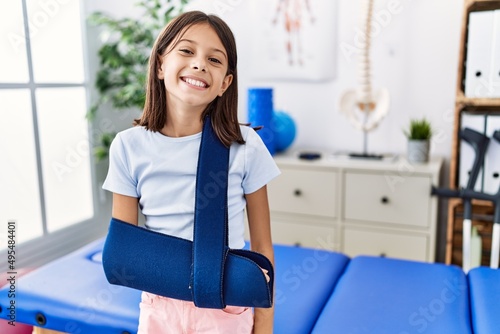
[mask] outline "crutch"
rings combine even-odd
[[[500,190],[495,194],[490,194],[478,192],[467,189],[462,189],[462,198],[471,200],[474,199],[489,201],[493,203],[495,207],[493,222],[492,242],[491,249],[490,263],[490,267],[494,269],[498,269],[499,256],[500,244]]]
[[[459,189],[437,188],[433,186],[432,189],[431,194],[441,197],[452,198],[462,198],[464,210],[463,217],[463,242],[462,246],[463,252],[462,268],[466,273],[470,270],[471,256],[471,242],[472,220],[472,199],[463,197],[463,189]],[[490,139],[483,134],[469,128],[465,128],[459,132],[459,137],[473,147],[475,154],[473,165],[465,189],[473,191],[480,171],[484,161],[484,159]]]
[[[500,249],[500,186],[496,194],[490,194],[478,192],[468,189],[462,189],[462,197],[470,200],[475,199],[483,200],[492,202],[495,207],[494,214],[493,222],[492,239],[490,261],[490,268],[498,269],[499,265]],[[500,142],[500,130],[496,130],[493,135],[493,138],[499,142]]]

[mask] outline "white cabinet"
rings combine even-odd
[[[422,194],[430,195],[431,179],[426,176],[414,176],[405,178],[403,182],[393,189],[383,173],[377,172],[373,173],[365,172],[346,171],[344,174],[344,183],[345,187],[344,194],[345,206],[344,217],[346,220],[385,223],[406,226],[426,227],[429,223],[429,217],[428,217],[430,202],[429,196],[422,196]]]
[[[355,160],[324,153],[319,160],[307,161],[298,159],[294,153],[274,157],[283,174],[268,184],[273,242],[307,247],[328,249],[343,252],[350,256],[367,254],[434,262],[436,235],[437,209],[437,198],[430,195],[432,185],[439,186],[439,177],[442,161],[438,158],[431,159],[428,164],[411,165],[403,158],[397,158],[390,161],[377,161]]]
[[[324,170],[309,170],[283,167],[282,170],[283,175],[279,177],[274,181],[269,194],[269,198],[272,203],[273,211],[307,215],[312,215],[330,218],[336,218],[336,211],[335,206],[331,204],[336,201],[337,175],[334,171]]]
[[[273,242],[277,243],[298,245],[306,247],[321,248],[332,250],[338,250],[337,229],[334,223],[338,216],[337,200],[338,196],[338,175],[336,171],[328,168],[304,168],[280,163],[280,158],[276,158],[282,174],[268,185],[268,192],[271,214]],[[307,221],[307,225],[304,229],[304,221]]]
[[[346,226],[343,232],[344,244],[343,251],[347,254],[353,254],[357,255],[361,254],[380,255],[378,256],[403,258],[413,260],[426,260],[434,258],[428,254],[429,248],[429,238],[425,234],[413,233],[406,233],[401,231],[388,229],[372,229],[368,227],[354,227]]]

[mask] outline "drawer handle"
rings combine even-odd
[[[389,198],[385,196],[384,195],[381,199],[381,203],[385,204],[389,203]]]
[[[500,175],[498,172],[494,172],[493,174],[493,178],[498,178]]]
[[[387,257],[386,256],[386,253],[382,252],[379,256],[383,258]]]
[[[302,195],[302,191],[299,189],[295,189],[294,191],[294,195],[298,197]]]
[[[293,245],[295,246],[293,247],[300,247],[303,245],[299,242],[295,242]]]

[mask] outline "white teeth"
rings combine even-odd
[[[185,78],[184,80],[188,83],[195,86],[202,87],[202,88],[206,87],[206,84],[200,81],[189,78]]]

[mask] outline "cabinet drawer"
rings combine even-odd
[[[322,171],[281,168],[282,174],[270,183],[268,187],[269,200],[271,211],[322,216],[334,218],[336,215],[336,195],[337,173],[332,171]]]
[[[343,232],[343,247],[342,251],[351,257],[359,255],[367,255],[382,256],[407,259],[421,261],[431,261],[427,253],[428,245],[428,239],[424,236],[393,232],[384,231],[368,230],[364,229],[362,230],[347,228]]]
[[[387,174],[376,174],[347,172],[344,177],[345,191],[345,195],[344,212],[346,220],[358,220],[409,225],[413,226],[424,227],[428,226],[430,219],[429,220],[431,181],[430,177],[420,176],[394,176]]]
[[[323,226],[299,224],[283,221],[275,221],[273,220],[271,225],[272,229],[272,233],[273,243],[280,244],[293,245],[305,247],[316,248],[331,250],[336,250],[334,234],[334,227],[327,227]]]

